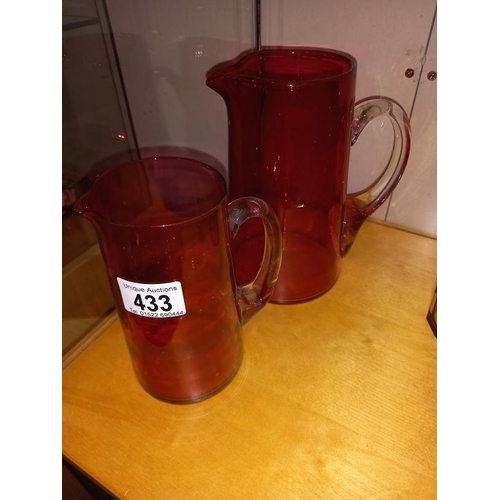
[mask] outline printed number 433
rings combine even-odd
[[[145,304],[142,297],[141,294],[137,294],[134,300],[134,305],[138,306],[143,312],[146,308],[150,311],[154,312],[160,310],[167,312],[171,310],[173,306],[170,302],[170,298],[166,295],[161,295],[157,298],[151,295],[146,295],[143,299],[149,303]],[[160,301],[160,305],[158,305],[157,300]]]

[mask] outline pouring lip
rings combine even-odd
[[[314,85],[324,82],[332,81],[343,78],[357,71],[357,61],[352,55],[338,50],[314,47],[267,47],[245,54],[235,63],[229,63],[222,66],[218,65],[208,72],[206,80],[207,85],[210,86],[214,80],[223,79],[228,79],[245,81],[250,83],[286,87],[298,87]],[[249,61],[256,58],[262,58],[267,55],[278,55],[281,54],[287,54],[301,56],[305,56],[330,59],[336,57],[349,65],[348,69],[336,74],[325,76],[306,78],[298,80],[289,80],[272,77],[259,76],[245,73],[238,73],[238,70]]]
[[[86,191],[74,203],[73,210],[76,215],[92,220],[96,220],[110,225],[132,229],[181,227],[191,224],[209,216],[219,209],[224,202],[228,203],[227,196],[227,185],[225,180],[221,173],[209,165],[193,159],[176,156],[155,156],[153,157],[141,158],[118,164],[111,167],[95,175]],[[107,217],[92,209],[85,202],[85,198],[89,195],[94,185],[105,176],[112,173],[117,169],[128,165],[159,160],[175,160],[184,162],[194,164],[213,174],[215,179],[220,183],[221,191],[220,196],[214,199],[212,206],[208,209],[184,220],[160,224],[136,224],[117,220]]]

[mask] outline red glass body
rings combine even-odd
[[[76,202],[75,210],[92,221],[96,228],[102,255],[108,270],[109,279],[137,378],[146,391],[160,399],[178,403],[198,401],[218,392],[234,377],[242,361],[241,322],[238,305],[238,291],[234,278],[229,242],[228,207],[224,182],[220,175],[209,167],[190,160],[175,158],[155,158],[133,162],[110,169],[98,177],[88,192]],[[160,302],[156,294],[156,305],[144,292],[129,308],[125,302],[117,278],[139,284],[145,289],[147,284],[181,283],[186,313],[175,317],[162,317],[148,311],[162,311],[157,306],[163,304],[168,312],[168,297]]]
[[[350,150],[353,137],[353,123],[355,103],[356,62],[351,56],[333,51],[310,49],[272,49],[250,53],[235,63],[216,68],[208,74],[207,85],[218,92],[226,101],[229,117],[229,199],[250,195],[258,196],[270,204],[278,216],[283,236],[283,258],[280,274],[271,300],[278,302],[292,302],[310,299],[327,291],[336,281],[340,272],[342,252],[347,248],[368,213],[355,212],[357,206],[353,199],[348,207],[346,190]],[[238,281],[243,282],[256,271],[262,246],[259,224],[246,226],[235,241],[235,258],[239,267]]]

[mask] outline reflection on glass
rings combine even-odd
[[[118,76],[117,64],[109,31],[104,20],[104,6],[93,0],[63,0],[62,37],[62,184],[63,194],[62,245],[62,349],[63,355],[69,352],[104,318],[113,310],[113,303],[104,268],[93,229],[87,221],[73,215],[71,208],[76,198],[88,184],[91,175],[103,167],[110,158],[130,159],[134,156],[132,128],[126,111],[124,95]]]

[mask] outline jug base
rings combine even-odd
[[[285,295],[276,297],[272,296],[270,300],[271,303],[283,305],[290,304],[297,304],[310,301],[318,298],[330,291],[331,288],[336,284],[336,280],[329,286],[324,290],[309,296],[300,298],[290,298]]]
[[[270,302],[283,304],[302,302],[314,299],[327,292],[336,282],[340,273],[340,259],[333,250],[331,245],[323,245],[316,240],[300,234],[285,232],[283,239],[283,257],[279,276],[271,297]]]
[[[179,399],[171,398],[155,391],[151,388],[146,386],[139,381],[139,383],[144,390],[151,396],[160,401],[172,404],[181,405],[186,405],[200,402],[210,398],[216,395],[227,387],[231,383],[238,373],[242,362],[242,356],[235,370],[223,383],[212,390],[210,392],[183,399]]]

